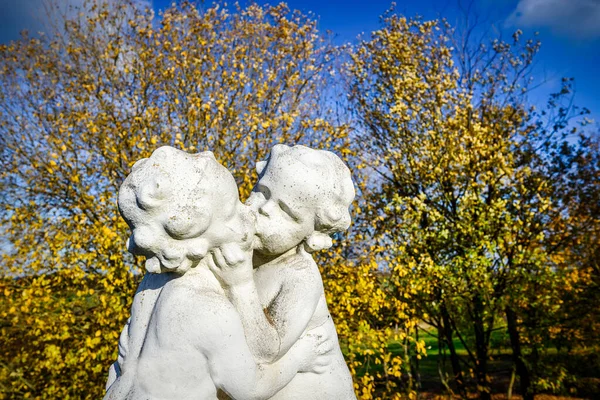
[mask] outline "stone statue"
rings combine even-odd
[[[128,248],[133,254],[145,255],[147,272],[134,297],[130,318],[119,339],[119,358],[110,370],[105,399],[189,398],[208,399],[355,399],[351,378],[340,350],[334,325],[328,312],[319,271],[310,253],[331,246],[330,233],[346,230],[350,223],[348,208],[355,195],[349,169],[333,153],[296,146],[276,145],[267,161],[258,163],[259,181],[246,205],[240,203],[234,177],[207,152],[191,155],[169,147],[158,148],[150,157],[135,164],[119,193],[119,207],[132,232]]]

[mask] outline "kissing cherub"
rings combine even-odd
[[[130,319],[123,331],[119,343],[119,360],[111,367],[105,399],[178,399],[191,398],[216,399],[218,391],[235,399],[269,399],[299,372],[318,371],[330,362],[331,343],[322,332],[312,332],[302,337],[275,363],[257,363],[249,346],[253,331],[245,331],[239,315],[227,298],[221,285],[209,268],[209,253],[232,243],[240,250],[252,244],[254,220],[251,211],[239,201],[237,187],[231,174],[215,160],[211,152],[189,154],[167,146],[155,151],[150,158],[138,162],[122,186],[119,195],[119,209],[132,230],[129,247],[133,253],[145,256],[147,272],[134,298]]]
[[[340,400],[355,399],[352,380],[340,349],[334,324],[328,311],[320,272],[310,253],[330,247],[333,243],[330,234],[346,230],[350,224],[349,208],[355,194],[350,172],[346,165],[333,153],[300,146],[275,145],[267,161],[258,163],[259,180],[246,204],[256,212],[256,235],[252,255],[231,244],[213,250],[213,262],[210,266],[220,279],[230,299],[238,310],[246,331],[262,331],[260,337],[268,339],[254,343],[248,342],[257,359],[272,361],[280,359],[302,335],[316,328],[324,329],[334,342],[332,363],[326,366],[326,373],[300,373],[272,399],[307,399]],[[239,279],[240,275],[245,276],[254,267],[254,282]]]

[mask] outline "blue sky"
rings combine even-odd
[[[420,15],[427,19],[443,17],[454,23],[461,14],[458,5],[474,7],[480,17],[482,28],[491,27],[508,39],[515,29],[519,28],[528,36],[537,31],[542,44],[535,71],[537,83],[546,82],[531,95],[531,102],[544,103],[547,95],[558,88],[562,77],[574,77],[576,82],[576,104],[588,107],[596,121],[600,120],[600,0],[461,0],[422,0],[416,1],[396,0],[396,12],[409,16]],[[331,30],[336,36],[336,42],[352,42],[363,32],[367,35],[379,27],[379,16],[390,7],[391,1],[375,0],[366,1],[350,0],[288,0],[290,8],[312,13],[318,18],[320,31]],[[39,30],[44,20],[42,0],[0,0],[0,42],[4,43],[17,38],[21,29]],[[158,10],[170,5],[170,0],[152,0],[153,7]],[[64,2],[78,3],[83,0],[58,0]]]

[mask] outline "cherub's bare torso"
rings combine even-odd
[[[204,279],[193,272],[181,277],[170,279],[172,274],[150,274],[145,277],[142,287],[134,299],[132,318],[129,325],[128,348],[129,352],[124,359],[123,374],[116,382],[109,392],[109,398],[148,399],[154,398],[169,399],[217,399],[217,391],[212,379],[205,347],[211,343],[210,335],[200,339],[198,335],[202,330],[210,331],[231,319],[237,319],[236,312],[218,285],[207,285]],[[200,328],[197,335],[186,328],[191,320],[200,322],[206,329],[193,324],[196,329]],[[231,323],[224,328],[229,329],[242,328]],[[153,283],[160,284],[160,289],[148,289]]]
[[[184,327],[191,316],[200,322],[209,330],[222,325],[216,319],[225,318],[236,318],[235,311],[223,293],[219,293],[219,288],[202,287],[202,281],[194,278],[194,274],[187,274],[181,278],[168,282],[165,286],[158,301],[155,313],[152,317],[137,367],[136,398],[156,398],[191,399],[217,399],[217,390],[211,376],[205,345],[199,345],[199,337]],[[234,324],[228,324],[227,329],[235,328]],[[204,337],[207,342],[211,341],[211,337]]]
[[[321,276],[318,268],[311,256],[296,253],[283,259],[278,259],[262,266],[255,270],[255,281],[263,307],[267,309],[278,332],[288,332],[293,322],[303,316],[297,315],[291,315],[288,307],[291,302],[300,302],[311,314],[306,327],[299,335],[318,327],[323,327],[335,344],[333,351],[332,361],[326,372],[322,374],[308,373],[298,373],[291,382],[272,398],[280,400],[305,400],[307,395],[319,394],[318,399],[337,400],[344,400],[355,399],[352,380],[339,346],[336,330],[327,306]]]

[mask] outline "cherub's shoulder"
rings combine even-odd
[[[234,309],[224,294],[220,292],[215,288],[208,287],[202,282],[195,279],[191,276],[184,276],[170,281],[162,289],[157,307],[164,310],[185,316],[188,314],[194,315],[211,314],[212,310],[218,309],[225,313]]]
[[[278,264],[279,269],[288,269],[292,271],[298,271],[302,273],[314,272],[318,272],[317,266],[312,256],[304,251],[298,251],[288,256],[284,259],[280,260]]]
[[[194,280],[182,280],[176,279],[169,282],[163,289],[153,315],[153,324],[162,337],[178,337],[183,342],[188,342],[199,348],[204,348],[206,344],[217,340],[239,323],[239,317],[234,307],[228,300],[225,295],[202,285],[194,285]]]
[[[300,251],[275,260],[267,264],[259,267],[255,272],[255,279],[263,304],[271,304],[275,298],[283,293],[301,293],[308,296],[311,293],[321,293],[323,289],[322,279],[318,268],[315,262],[308,253]]]
[[[322,291],[322,279],[317,265],[310,255],[306,254],[295,254],[279,265],[279,275],[283,290],[292,290],[311,291],[318,292]]]

